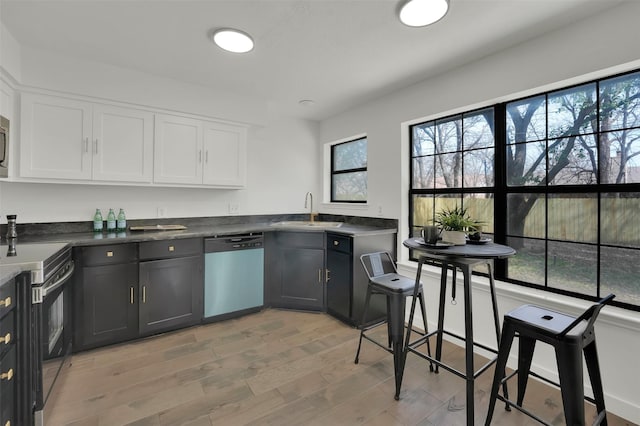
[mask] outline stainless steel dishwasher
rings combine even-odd
[[[205,321],[221,320],[260,310],[264,304],[264,258],[263,237],[262,232],[205,239],[205,277],[204,300],[204,313]]]

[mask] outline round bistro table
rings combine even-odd
[[[414,251],[417,255],[419,260],[409,321],[406,333],[404,356],[412,352],[436,365],[435,373],[440,367],[466,380],[466,417],[468,426],[474,426],[474,381],[476,377],[488,369],[497,359],[497,350],[473,341],[473,316],[471,282],[472,270],[475,265],[487,264],[497,345],[499,347],[501,335],[492,264],[495,259],[503,259],[514,255],[516,251],[508,246],[489,242],[482,244],[469,244],[458,246],[427,245],[422,238],[410,238],[403,242],[404,246]],[[425,323],[425,335],[410,344],[410,339],[416,301],[423,265],[426,261],[434,261],[441,264],[441,272],[438,323],[437,330],[429,333]],[[450,268],[452,269],[452,294],[455,299],[456,277],[456,271],[460,269],[464,278],[464,292],[465,336],[459,336],[444,329],[444,323],[447,275]],[[465,371],[460,371],[441,361],[443,333],[463,341],[465,345]],[[496,354],[496,356],[476,371],[474,367],[474,345]],[[433,335],[436,335],[436,353],[434,358],[417,350],[421,346]],[[506,395],[506,383],[503,389]]]

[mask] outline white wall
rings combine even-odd
[[[318,123],[275,115],[263,101],[214,91],[210,89],[134,71],[52,54],[48,52],[10,45],[13,54],[8,68],[20,71],[20,76],[9,76],[17,79],[18,89],[24,87],[37,88],[128,103],[140,106],[187,113],[249,124],[247,182],[246,189],[235,190],[89,185],[73,185],[0,182],[0,212],[3,222],[7,213],[17,214],[21,223],[91,220],[95,209],[124,208],[129,219],[156,218],[159,208],[165,209],[166,217],[228,216],[230,203],[239,204],[238,214],[267,214],[304,212],[304,198],[307,191],[320,194],[319,171]],[[17,119],[11,128],[17,132]]]
[[[624,71],[640,68],[640,52],[637,47],[637,18],[640,14],[640,2],[627,2],[617,8],[436,77],[323,121],[320,130],[321,144],[326,144],[353,134],[367,133],[369,144],[368,181],[369,202],[361,214],[375,217],[381,206],[385,216],[400,219],[399,242],[408,236],[409,141],[407,123],[470,109]],[[640,368],[637,363],[637,355],[640,351],[640,314],[615,308],[606,308],[597,326],[600,353],[609,410],[640,424],[640,394],[637,390],[640,382]],[[503,283],[499,291],[499,307],[501,314],[522,303],[540,303],[570,312],[577,312],[586,305],[573,299],[524,289]],[[476,319],[491,318],[486,283],[476,279],[473,294]],[[440,286],[433,272],[424,279],[429,297],[429,322],[437,317],[436,295]],[[534,361],[539,370],[555,372],[553,357],[541,350]],[[399,244],[401,272],[409,276],[415,275],[415,264],[407,261],[409,252]],[[447,317],[448,327],[460,334],[464,334],[462,317]],[[479,340],[488,343],[493,342],[489,327],[477,327]],[[340,212],[341,207],[333,207],[333,211]]]

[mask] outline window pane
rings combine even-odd
[[[546,147],[544,143],[540,142],[534,142],[507,146],[507,184],[510,186],[520,186],[539,185],[545,182],[546,172],[546,160],[545,153]]]
[[[486,148],[494,146],[494,134],[493,130],[494,125],[493,108],[477,111],[472,114],[464,116],[463,123],[464,132],[463,137],[464,150],[479,148]]]
[[[428,156],[426,157],[421,157],[413,159],[413,177],[412,182],[413,188],[418,189],[434,188],[435,184],[434,177],[434,156]]]
[[[413,219],[412,223],[414,228],[412,234],[418,236],[420,235],[419,231],[424,226],[429,225],[433,225],[434,215],[434,197],[431,195],[414,195],[412,199],[413,201]]]
[[[461,128],[461,119],[449,119],[437,121],[437,132],[436,147],[437,153],[444,153],[457,151],[461,150],[462,145]]]
[[[640,183],[640,129],[635,129],[624,131],[602,133],[599,138],[600,144],[600,175],[601,183]]]
[[[494,185],[494,148],[489,148],[463,152],[464,166],[464,187],[485,187]]]
[[[436,214],[443,210],[451,210],[462,205],[462,199],[460,194],[442,194],[435,196],[435,208],[434,210]]]
[[[574,135],[594,132],[592,123],[596,116],[596,85],[594,83],[560,91],[549,95],[548,100],[548,123],[549,139]]]
[[[550,194],[548,197],[548,238],[568,241],[597,243],[598,217],[598,202],[596,194]]]
[[[596,172],[597,168],[597,151],[594,135],[585,135],[576,137],[561,139],[551,143],[548,151],[549,171],[548,181],[550,185],[574,185],[597,184]]]
[[[545,238],[546,233],[545,204],[545,194],[527,194],[513,193],[507,195],[507,235],[540,238]]]
[[[523,100],[514,102],[507,104],[506,110],[507,114],[507,143],[511,143],[543,140],[546,138],[546,109],[545,96],[541,95]]]
[[[566,290],[586,295],[597,296],[596,286],[597,272],[597,247],[592,245],[554,242],[548,241],[548,248],[547,264],[548,272],[548,286],[553,288]]]
[[[413,156],[431,155],[435,152],[435,122],[429,122],[419,125],[412,126],[412,134]]]
[[[441,154],[436,156],[436,169],[435,184],[437,188],[461,188],[461,163],[462,157],[460,152],[449,154]]]
[[[601,267],[600,274],[601,287],[600,296],[602,297],[614,292],[616,296],[615,301],[637,305],[636,306],[640,305],[640,282],[637,277],[640,276],[640,252],[637,250],[607,247],[602,247],[600,261]]]
[[[366,201],[367,195],[367,172],[353,172],[349,173],[337,174],[333,175],[333,191],[332,201]]]
[[[640,126],[640,99],[638,96],[640,93],[640,72],[603,81],[600,85],[600,125],[602,131],[622,129],[626,129]]]
[[[363,138],[350,142],[339,144],[333,146],[333,154],[334,166],[333,171],[338,171],[367,167],[367,139]]]
[[[640,248],[640,213],[640,193],[605,193],[601,195],[601,209],[600,238],[602,244],[608,244]]]
[[[480,228],[481,232],[491,234],[494,232],[494,201],[493,194],[488,193],[486,194],[475,194],[465,195],[463,202],[464,209],[467,209],[467,214],[471,219],[481,223]]]
[[[531,283],[541,285],[545,285],[545,242],[541,240],[535,240],[520,238],[512,238],[507,238],[507,244],[517,250],[516,255],[507,259],[507,278]]]

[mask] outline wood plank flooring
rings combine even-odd
[[[174,425],[208,426],[215,425],[407,425],[463,425],[465,421],[465,386],[463,380],[445,371],[435,374],[429,372],[427,362],[414,355],[409,354],[400,401],[395,401],[392,356],[369,342],[364,342],[358,366],[353,363],[359,332],[324,314],[269,309],[242,318],[191,328],[126,344],[107,347],[74,355],[71,367],[60,383],[52,408],[52,425],[94,426],[135,425],[139,426]],[[531,379],[526,401],[535,412],[554,424],[563,425],[561,398],[558,391]],[[478,378],[476,389],[476,424],[484,424],[492,375],[491,369]],[[537,423],[517,411],[507,412],[500,403],[495,410],[494,425],[533,425]],[[462,348],[446,343],[442,357],[461,367],[465,356]],[[611,414],[608,425],[632,425]],[[590,420],[595,410],[587,403]]]

